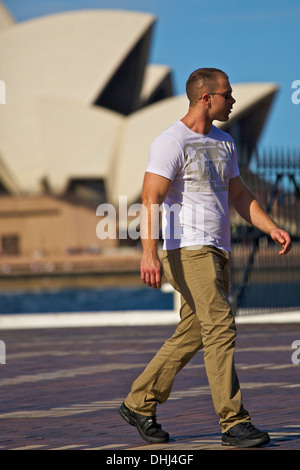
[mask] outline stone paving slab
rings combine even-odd
[[[158,408],[158,420],[171,435],[169,444],[151,445],[141,440],[135,428],[127,424],[119,417],[118,408],[127,394],[132,382],[174,330],[174,325],[159,326],[54,328],[15,330],[2,330],[0,338],[6,344],[6,364],[0,364],[0,450],[105,450],[115,454],[119,451],[182,452],[205,450],[230,450],[220,445],[220,429],[213,407],[203,361],[203,353],[199,352],[176,378],[170,399]],[[300,352],[292,348],[292,343],[300,338],[300,324],[247,325],[242,323],[239,327],[235,361],[242,389],[244,406],[249,412],[255,425],[269,432],[271,439],[271,445],[254,450],[300,450],[300,409],[299,405],[300,365],[291,359],[300,359]]]

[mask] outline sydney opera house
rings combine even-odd
[[[83,10],[52,15],[18,23],[0,1],[0,78],[6,85],[6,101],[0,107],[0,249],[2,259],[9,255],[19,255],[30,258],[34,253],[40,256],[57,256],[69,253],[95,251],[118,245],[119,240],[100,240],[96,235],[96,208],[102,203],[118,204],[119,196],[126,196],[129,205],[139,200],[150,144],[159,133],[187,112],[188,102],[185,95],[175,96],[172,85],[172,72],[168,66],[147,63],[156,18],[152,14],[114,10]],[[241,168],[246,167],[258,141],[277,89],[273,83],[243,83],[232,85],[236,102],[229,122],[216,124],[233,135],[237,143]]]

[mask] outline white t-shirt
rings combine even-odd
[[[171,180],[172,184],[166,199],[163,204],[163,235],[164,241],[163,248],[167,250],[196,245],[213,245],[226,251],[230,251],[230,229],[228,195],[228,187],[229,179],[239,175],[235,143],[229,134],[213,126],[208,134],[203,135],[194,132],[181,121],[177,121],[162,133],[153,143],[150,150],[149,160],[146,172],[157,174]]]

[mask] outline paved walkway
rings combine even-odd
[[[127,393],[132,381],[152,357],[163,342],[174,330],[174,325],[142,326],[54,328],[3,330],[0,335],[6,346],[6,364],[1,364],[0,399],[0,450],[16,449],[57,450],[70,449],[135,450],[194,451],[202,449],[228,450],[220,444],[220,434],[218,420],[214,412],[203,363],[203,352],[198,353],[176,378],[172,394],[168,402],[158,408],[158,420],[172,437],[168,444],[150,445],[141,440],[136,430],[121,420],[117,410]],[[244,405],[250,412],[254,425],[270,432],[271,444],[262,450],[287,450],[300,449],[300,413],[299,400],[300,378],[300,364],[293,364],[292,355],[299,362],[300,350],[292,349],[292,343],[300,338],[300,324],[240,324],[237,343],[236,364],[243,392]]]

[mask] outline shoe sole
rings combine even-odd
[[[135,419],[125,414],[122,409],[118,408],[120,409],[118,410],[121,417],[129,424],[135,427],[138,431],[140,435],[146,442],[151,443],[161,443],[168,442],[169,438],[157,438],[148,436],[145,434],[143,432],[138,425]]]
[[[230,438],[232,439],[224,438],[229,440],[223,441],[223,439],[221,443],[224,447],[225,446],[244,447],[245,448],[262,446],[263,445],[267,445],[270,441],[270,440],[269,436],[264,436],[263,438],[255,439],[244,440],[242,441],[238,439]]]

